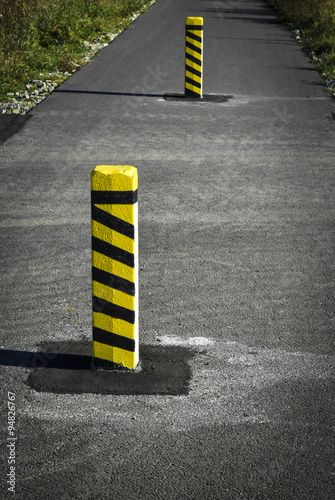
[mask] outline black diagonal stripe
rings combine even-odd
[[[126,350],[131,352],[135,352],[135,340],[125,337],[109,332],[93,326],[93,340],[97,342]]]
[[[199,77],[203,76],[201,72],[186,64],[185,67],[186,70]]]
[[[92,204],[92,220],[100,223],[107,227],[120,233],[134,240],[134,225],[131,224],[108,213],[103,210]]]
[[[186,36],[192,39],[201,43],[202,43],[202,37],[199,36],[187,30],[186,32]]]
[[[194,51],[195,52],[199,53],[201,56],[202,52],[202,49],[198,47],[187,41],[186,42],[186,47]]]
[[[135,284],[130,281],[107,272],[99,269],[93,266],[92,269],[92,280],[93,280],[102,284],[110,287],[113,289],[120,291],[129,295],[135,296]]]
[[[99,191],[91,190],[91,200],[93,204],[135,204],[138,200],[138,190],[134,191]]]
[[[114,304],[103,299],[93,296],[93,311],[110,316],[116,319],[120,319],[129,323],[134,324],[135,322],[135,311],[130,310],[120,306]]]
[[[111,244],[92,236],[92,250],[102,254],[110,258],[134,268],[134,264],[135,260],[133,254],[117,247]]]
[[[186,30],[203,30],[203,26],[201,25],[197,25],[185,24],[186,28]]]
[[[185,82],[189,83],[193,86],[201,89],[201,84],[195,81],[188,77],[185,77]]]
[[[197,58],[193,56],[188,53],[186,53],[186,64],[188,59],[189,60],[199,65],[200,66],[202,65],[202,61]]]

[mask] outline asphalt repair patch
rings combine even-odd
[[[186,96],[183,94],[164,94],[164,100],[169,101],[179,101],[179,102],[183,101],[193,103],[195,104],[211,102],[214,103],[226,103],[235,96],[231,95],[222,95],[208,94],[204,94],[201,98],[197,97]]]
[[[44,345],[42,351],[35,353],[26,353],[24,366],[35,367],[26,382],[29,387],[39,392],[45,392],[63,394],[81,394],[90,393],[106,395],[188,395],[191,376],[191,369],[188,362],[194,357],[194,350],[179,346],[160,346],[146,345],[140,346],[140,371],[127,371],[91,370],[91,355],[82,354],[91,344],[73,342],[69,350],[69,344],[61,343],[55,343]],[[30,354],[29,363],[26,354]]]

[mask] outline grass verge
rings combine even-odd
[[[151,0],[0,0],[0,101],[7,101],[16,98],[29,99],[34,105],[34,91],[37,96],[41,81],[49,81],[45,93],[63,81],[80,66],[84,64],[99,50],[130,25],[133,19],[155,2]]]
[[[278,20],[283,23],[290,25],[295,31],[295,36],[302,45],[304,49],[310,53],[318,69],[326,81],[328,88],[333,95],[335,95],[335,0],[267,0],[274,6],[278,12]]]

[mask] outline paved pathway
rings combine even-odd
[[[0,152],[2,319],[1,324],[2,438],[2,489],[6,496],[8,465],[7,391],[16,394],[15,486],[17,499],[125,499],[138,500],[209,499],[330,500],[334,491],[334,251],[335,109],[332,101],[307,56],[303,54],[288,29],[275,23],[275,14],[265,1],[160,0],[87,66],[81,69],[33,111],[21,130],[3,143]],[[130,164],[139,169],[140,245],[140,327],[142,359],[147,369],[148,383],[137,382],[134,396],[125,378],[111,388],[97,393],[84,365],[91,353],[90,210],[89,173],[97,164]],[[184,92],[184,24],[186,16],[204,16],[204,94],[233,95],[226,103],[165,101],[164,94]],[[87,380],[87,392],[82,390],[81,380]]]

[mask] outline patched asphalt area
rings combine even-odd
[[[140,363],[140,369],[135,372],[128,371],[96,370],[91,369],[91,356],[84,354],[78,354],[78,352],[87,352],[90,347],[90,343],[71,343],[70,348],[75,354],[69,353],[69,346],[64,343],[43,346],[42,352],[32,353],[31,362],[28,366],[36,366],[26,381],[28,386],[36,391],[63,394],[82,394],[86,393],[124,395],[180,395],[188,393],[191,371],[188,361],[195,355],[191,350],[184,347],[174,346],[157,346],[145,345],[141,346]]]

